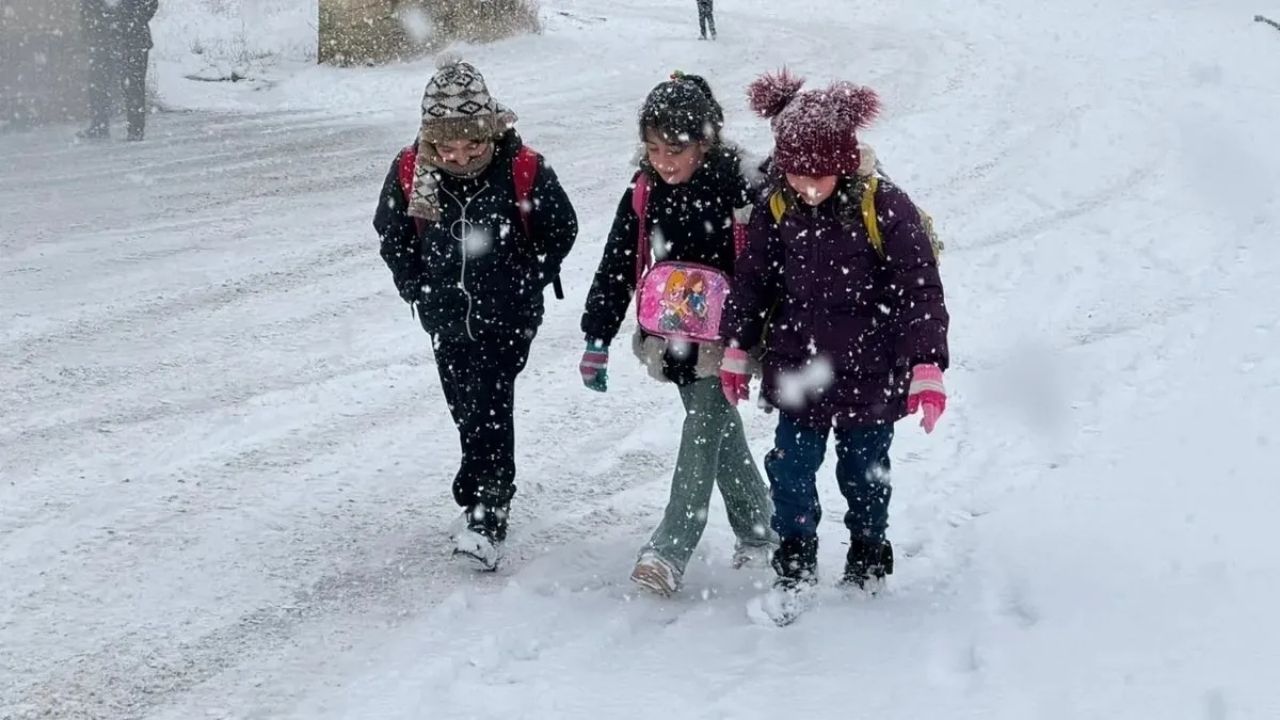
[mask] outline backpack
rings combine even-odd
[[[880,178],[875,174],[859,178],[862,189],[860,205],[861,215],[868,232],[868,241],[882,262],[886,259],[883,237],[878,222],[875,204],[875,196],[879,186]],[[936,234],[931,216],[916,205],[924,229],[929,240],[936,260],[940,260],[944,245]],[[780,224],[788,209],[788,204],[784,193],[780,190],[773,193],[769,199],[769,207],[776,225]]]
[[[531,231],[531,197],[537,173],[539,154],[527,145],[521,145],[513,161],[513,177],[517,209],[525,238],[534,245],[535,254],[543,254]],[[411,197],[415,175],[418,150],[415,144],[404,148],[399,155],[398,177],[406,202]],[[565,297],[560,277],[557,275],[552,281],[555,298],[562,301]],[[423,218],[414,218],[417,230],[420,235],[427,223]]]
[[[650,267],[651,250],[647,228],[647,207],[650,184],[649,176],[642,171],[633,185],[632,207],[638,218],[638,244],[636,262],[636,304],[638,324],[644,332],[671,340],[680,340],[701,343],[714,343],[720,340],[720,321],[731,286],[730,278],[718,269],[698,263],[675,261],[661,261]],[[735,256],[739,254],[746,241],[746,227],[735,220],[733,226]]]

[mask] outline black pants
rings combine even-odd
[[[112,114],[112,95],[118,88],[124,101],[129,137],[141,138],[145,132],[146,109],[146,76],[148,64],[149,47],[147,43],[122,36],[110,28],[91,31],[88,35],[89,45],[88,92],[92,130],[104,130],[108,127]]]
[[[697,0],[701,36],[706,37],[709,31],[712,38],[717,35],[713,13],[713,0]]]
[[[512,335],[506,338],[475,341],[435,340],[435,357],[445,397],[459,434],[462,458],[453,485],[453,495],[459,506],[468,507],[481,503],[489,507],[506,506],[515,494],[514,423],[515,380],[526,364],[532,338],[521,335]]]

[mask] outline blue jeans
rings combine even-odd
[[[818,524],[822,514],[816,486],[816,474],[823,461],[830,427],[815,428],[802,425],[785,413],[781,413],[775,437],[775,448],[766,455],[765,467],[770,483],[774,506],[772,526],[783,540],[816,537]],[[840,489],[849,504],[844,523],[853,537],[861,537],[873,542],[884,540],[888,522],[888,507],[891,495],[889,452],[894,432],[893,426],[886,424],[836,430],[837,467],[836,474]]]

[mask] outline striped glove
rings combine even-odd
[[[927,433],[932,433],[939,419],[945,410],[947,397],[943,381],[943,373],[936,364],[921,364],[914,367],[912,381],[908,390],[908,412],[913,415],[919,410],[923,410],[921,425]]]
[[[587,388],[599,392],[607,392],[607,375],[608,347],[603,342],[589,339],[579,367],[583,383]]]

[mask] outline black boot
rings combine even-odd
[[[775,586],[791,589],[803,585],[814,585],[817,581],[817,559],[818,541],[816,537],[784,538],[775,552],[771,563],[778,576]]]
[[[817,537],[801,538],[784,538],[773,556],[772,564],[777,576],[773,586],[759,601],[759,610],[773,623],[780,627],[789,625],[797,620],[816,598],[817,580],[816,570],[818,541]],[[749,606],[749,613],[755,612]]]
[[[850,544],[842,583],[873,593],[878,591],[884,584],[885,577],[893,572],[894,559],[892,545],[888,540],[872,541],[861,538],[853,538]]]

